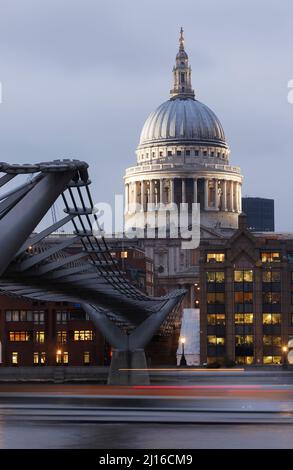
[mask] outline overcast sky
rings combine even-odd
[[[149,113],[169,97],[173,66],[178,46],[179,28],[183,25],[185,32],[185,43],[193,71],[193,84],[198,98],[214,110],[222,122],[231,150],[231,163],[240,166],[245,177],[243,195],[270,197],[276,199],[276,229],[293,231],[293,161],[292,146],[293,124],[293,105],[287,102],[288,81],[293,78],[293,4],[291,0],[130,0],[0,0],[0,79],[3,89],[3,101],[0,107],[0,160],[11,162],[35,162],[60,158],[79,158],[89,163],[95,201],[112,201],[113,192],[123,192],[123,176],[126,167],[135,164],[135,150],[143,124]]]

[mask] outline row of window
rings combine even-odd
[[[268,252],[262,252],[261,251],[260,256],[262,263],[271,263],[280,262],[281,260],[281,252],[275,251],[277,252],[270,251]],[[225,253],[219,252],[215,252],[217,253],[207,253],[206,260],[207,263],[221,263],[225,262]],[[291,262],[290,260],[293,258],[292,255],[288,254],[288,261]]]
[[[46,353],[44,352],[34,352],[33,355],[33,364],[36,365],[45,365],[46,363]],[[56,356],[56,364],[60,364],[67,365],[69,362],[69,352],[57,351]],[[11,364],[15,366],[20,364],[20,358],[21,354],[18,352],[12,352],[11,355]],[[86,366],[86,364],[90,364],[90,352],[87,351],[83,353],[83,362]]]
[[[253,282],[253,270],[234,270],[234,282],[240,283],[244,282],[248,283]],[[270,270],[264,270],[262,273],[262,281],[265,283],[271,283],[280,282],[281,278],[281,275],[280,271]],[[210,271],[206,273],[208,283],[223,283],[225,280],[225,275],[224,271],[214,271],[212,272]],[[293,271],[291,275],[293,276]]]
[[[280,365],[282,362],[282,356],[278,355],[276,356],[268,355],[264,355],[263,358],[263,364],[266,365]],[[239,365],[252,365],[255,361],[254,356],[250,356],[246,355],[248,356],[236,356],[235,358],[235,362]],[[211,363],[216,362],[220,359],[217,357],[208,357],[208,363]]]
[[[44,324],[45,320],[45,310],[7,310],[5,313],[5,318],[7,322],[32,322],[36,324]],[[56,319],[57,323],[66,323],[72,320],[89,320],[89,318],[84,312],[80,311],[56,311]]]
[[[35,338],[35,342],[40,343],[45,343],[45,331],[36,331],[33,336],[33,331],[9,331],[8,338],[10,342],[28,342]],[[67,342],[68,336],[75,341],[92,341],[94,336],[93,330],[74,330],[73,332],[61,331],[57,331],[57,342],[63,344]]]
[[[197,156],[201,155],[206,156],[221,158],[225,158],[225,153],[217,152],[213,151],[213,150],[208,152],[207,150],[202,151],[196,150],[176,150],[176,152],[172,151],[173,150],[168,150],[167,152],[167,156],[171,156],[175,155],[180,156],[185,154],[187,156],[193,156],[191,155]],[[146,158],[147,159],[149,158],[149,154],[148,152],[145,154],[141,154],[140,157],[142,159]],[[165,151],[160,150],[159,152],[159,156],[162,157],[166,155]],[[157,155],[157,154],[154,150],[151,154],[151,155],[154,159]]]
[[[273,335],[263,335],[263,346],[271,346],[282,347],[282,341],[281,336]],[[253,335],[235,335],[235,346],[249,346],[253,345]],[[221,346],[225,345],[225,337],[213,335],[207,335],[207,342],[209,346]]]
[[[263,325],[281,325],[281,313],[262,313],[262,321]],[[226,321],[225,320],[225,314],[220,313],[216,314],[207,314],[207,321],[208,325],[213,326],[217,325],[221,326],[225,326]],[[254,318],[254,313],[235,313],[235,324],[253,324]],[[293,314],[291,314],[291,325],[293,325]]]
[[[262,292],[262,300],[263,304],[281,304],[281,292]],[[245,292],[241,291],[234,293],[234,303],[239,304],[253,303],[253,292]],[[206,296],[207,300],[207,304],[225,304],[225,292],[208,292]],[[291,300],[293,304],[293,293]]]

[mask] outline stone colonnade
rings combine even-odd
[[[176,202],[174,189],[175,185],[175,179],[181,181],[181,195],[180,202],[184,203],[187,202],[187,180],[192,179],[192,201],[188,201],[196,203],[200,202],[203,206],[204,210],[218,210],[236,212],[241,212],[241,182],[230,179],[212,178],[169,178],[156,178],[130,182],[125,184],[125,207],[132,206],[139,203],[145,211],[148,203],[159,207],[160,204],[170,204]],[[203,198],[199,201],[199,192],[198,187],[199,181],[201,181]]]

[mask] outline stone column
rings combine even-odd
[[[236,212],[236,199],[235,186],[235,182],[233,181],[231,182],[232,192],[232,211]]]
[[[230,185],[230,195],[229,200],[230,198],[229,204],[230,208],[229,206],[230,211],[233,211],[233,183],[230,179],[229,187]]]
[[[172,177],[170,180],[170,198],[169,202],[172,204],[174,201],[174,180]]]
[[[241,214],[242,210],[242,187],[241,183],[238,183],[238,188],[239,194],[238,192],[239,202],[239,211]]]
[[[204,184],[204,209],[207,210],[208,210],[209,206],[209,193],[208,195],[209,189],[209,180],[207,179],[205,179]]]
[[[182,198],[181,202],[184,203],[186,202],[186,180],[184,177],[182,180]]]
[[[141,184],[141,211],[144,211],[145,201],[145,187],[144,182],[142,179]]]
[[[216,178],[214,181],[215,200],[215,210],[219,210],[219,198],[218,185],[218,181]]]
[[[137,182],[134,182],[133,185],[134,185],[133,190],[133,204],[136,204],[137,202]]]
[[[198,179],[194,178],[193,183],[193,202],[195,203],[199,202],[197,200],[197,180]]]
[[[159,181],[160,187],[160,203],[161,205],[165,202],[163,200],[164,198],[163,194],[164,188],[164,180],[162,177]]]
[[[227,211],[227,182],[228,181],[224,180],[222,182],[223,189],[222,198],[222,209],[223,211]]]
[[[150,185],[149,201],[150,204],[154,203],[154,180],[151,179],[149,183]]]

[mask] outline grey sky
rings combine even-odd
[[[0,80],[3,86],[3,102],[0,106],[0,160],[12,162],[31,162],[66,157],[80,158],[90,163],[95,201],[112,201],[113,192],[123,192],[123,177],[125,168],[135,163],[135,150],[143,123],[151,111],[168,98],[171,85],[171,72],[177,50],[180,25],[184,26],[186,47],[193,71],[193,84],[198,98],[212,108],[221,120],[231,147],[231,163],[241,166],[245,178],[243,194],[276,198],[276,229],[293,231],[292,137],[293,107],[287,100],[287,83],[293,76],[293,27],[293,0],[147,0],[0,0]]]

